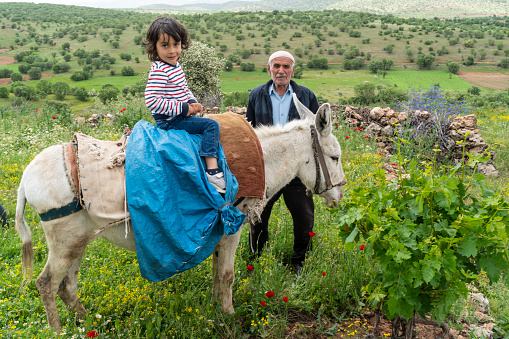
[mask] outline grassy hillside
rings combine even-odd
[[[398,0],[394,1],[372,0],[319,0],[315,1],[305,0],[262,0],[258,1],[231,1],[220,4],[197,3],[175,6],[164,4],[140,6],[139,9],[193,11],[264,11],[311,10],[320,10],[335,9],[346,11],[366,12],[383,15],[390,14],[400,17],[413,17],[422,18],[497,15],[504,16],[509,13],[509,2],[505,0],[453,0],[444,2],[439,0]]]
[[[174,14],[188,28],[193,41],[201,41],[213,47],[218,55],[233,61],[234,65],[255,64],[255,72],[240,72],[237,66],[234,73],[225,72],[222,77],[222,91],[227,92],[252,89],[256,85],[268,80],[267,74],[262,72],[271,53],[281,49],[289,50],[303,66],[303,78],[298,80],[329,101],[337,100],[339,92],[350,96],[356,84],[367,80],[377,85],[397,86],[402,89],[418,86],[426,88],[435,83],[440,83],[444,89],[466,91],[471,85],[456,77],[449,77],[446,71],[446,61],[459,62],[461,71],[475,71],[508,73],[507,69],[496,66],[509,55],[509,25],[504,17],[433,19],[397,18],[390,15],[325,10],[325,11],[224,12],[204,14]],[[14,3],[0,3],[0,70],[22,72],[35,65],[42,67],[43,78],[47,78],[50,83],[64,82],[73,87],[100,90],[106,83],[121,89],[136,82],[151,67],[140,42],[153,19],[162,15],[173,15],[167,11],[127,11],[44,4]],[[394,60],[394,65],[384,80],[369,71],[369,62],[383,58]],[[417,64],[419,57],[428,54],[434,55],[435,61],[429,70],[421,70]],[[86,70],[93,76],[87,81],[71,81],[72,74]],[[309,68],[311,60],[326,58],[329,69]],[[54,71],[54,64],[67,64],[70,68],[63,72]],[[345,63],[358,62],[360,69],[345,69]],[[132,67],[134,76],[122,76],[122,69]],[[25,80],[26,85],[37,86],[41,80]],[[9,99],[0,99],[0,105],[6,105],[14,97],[11,93]],[[475,64],[469,66],[461,65],[470,57]],[[0,85],[10,85],[8,79],[0,79]],[[20,58],[21,53],[26,53],[25,58]]]

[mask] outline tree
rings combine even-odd
[[[12,73],[10,77],[13,82],[20,81],[22,81],[22,74],[20,73]]]
[[[417,56],[416,64],[422,69],[431,69],[435,60],[435,56],[431,54],[421,54]]]
[[[242,71],[250,72],[255,70],[255,64],[253,63],[242,63],[241,62],[240,67]]]
[[[135,75],[135,71],[133,67],[129,66],[124,66],[121,71],[121,74],[124,76],[133,76]]]
[[[220,91],[220,83],[219,78],[225,65],[225,60],[218,57],[214,49],[201,42],[194,42],[188,50],[181,57],[180,63],[186,75],[186,79],[189,87],[195,96],[199,98],[206,94],[212,94]]]
[[[37,96],[35,88],[31,86],[25,85],[24,84],[20,86],[16,86],[13,90],[13,94],[17,97],[21,97],[27,100],[36,100]]]
[[[7,87],[8,86],[1,86],[0,89],[0,98],[8,98],[9,96],[9,91]]]
[[[89,97],[89,93],[88,92],[85,88],[81,87],[75,89],[73,94],[78,100],[83,101],[87,101]]]
[[[31,80],[37,80],[41,79],[42,75],[42,71],[41,68],[37,67],[31,67],[31,68],[28,73],[30,77]]]
[[[99,92],[98,98],[104,103],[113,100],[117,98],[120,92],[117,88],[110,84],[107,84],[103,86],[103,87]]]
[[[70,92],[70,88],[68,84],[64,82],[55,82],[52,86],[52,90],[58,100],[62,100],[64,99],[66,94]]]
[[[49,80],[45,79],[43,79],[38,82],[36,86],[37,91],[46,94],[50,94],[52,90],[52,86]]]
[[[459,70],[460,66],[459,64],[451,61],[449,61],[446,63],[448,70],[448,72],[452,74],[457,74]]]
[[[391,59],[383,58],[381,59],[376,59],[370,62],[369,67],[370,70],[374,73],[382,72],[383,76],[383,78],[385,78],[386,72],[392,68],[395,62]]]
[[[374,102],[376,98],[375,87],[376,86],[372,83],[367,82],[356,85],[354,88],[354,93],[355,95],[354,100],[361,105],[368,105]]]
[[[233,64],[231,60],[226,60],[225,65],[224,67],[225,71],[232,71],[233,69]]]
[[[390,54],[392,53],[394,49],[394,45],[392,44],[390,44],[383,48],[384,51]]]
[[[509,58],[505,58],[501,59],[501,60],[497,66],[503,68],[509,68]]]

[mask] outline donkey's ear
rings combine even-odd
[[[296,94],[294,92],[293,94],[293,98],[294,104],[296,107],[300,117],[302,120],[307,119],[315,119],[315,115],[305,106],[299,101]]]
[[[331,115],[331,111],[330,104],[328,103],[324,103],[318,110],[316,114],[315,120],[315,124],[318,131],[323,137],[332,133]]]

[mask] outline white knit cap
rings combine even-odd
[[[278,51],[276,52],[275,52],[270,56],[268,61],[268,65],[270,65],[273,59],[280,57],[284,57],[288,58],[293,62],[291,63],[295,64],[295,61],[293,55],[286,51]]]

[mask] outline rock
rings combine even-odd
[[[477,129],[477,121],[476,116],[472,114],[472,115],[463,116],[454,118],[449,127],[451,129],[456,130],[461,128],[462,129],[473,130]]]
[[[393,135],[394,131],[393,127],[394,126],[388,125],[384,127],[383,126],[381,133],[383,136],[387,137],[391,137]]]
[[[492,339],[493,337],[493,331],[480,327],[474,326],[472,330],[472,333],[476,339],[477,338]]]
[[[492,176],[497,177],[499,174],[498,170],[496,169],[494,165],[489,163],[487,164],[479,163],[477,168],[479,172],[486,176]]]
[[[370,112],[369,116],[372,120],[376,120],[377,121],[381,119],[385,114],[385,112],[379,107],[374,107]]]
[[[382,127],[379,125],[373,122],[365,129],[366,133],[374,137],[378,136],[381,132],[382,131]]]
[[[408,118],[408,114],[405,112],[400,112],[397,117],[400,121],[404,121]]]
[[[420,119],[426,120],[432,117],[430,113],[426,111],[416,110],[415,112],[415,116]]]

